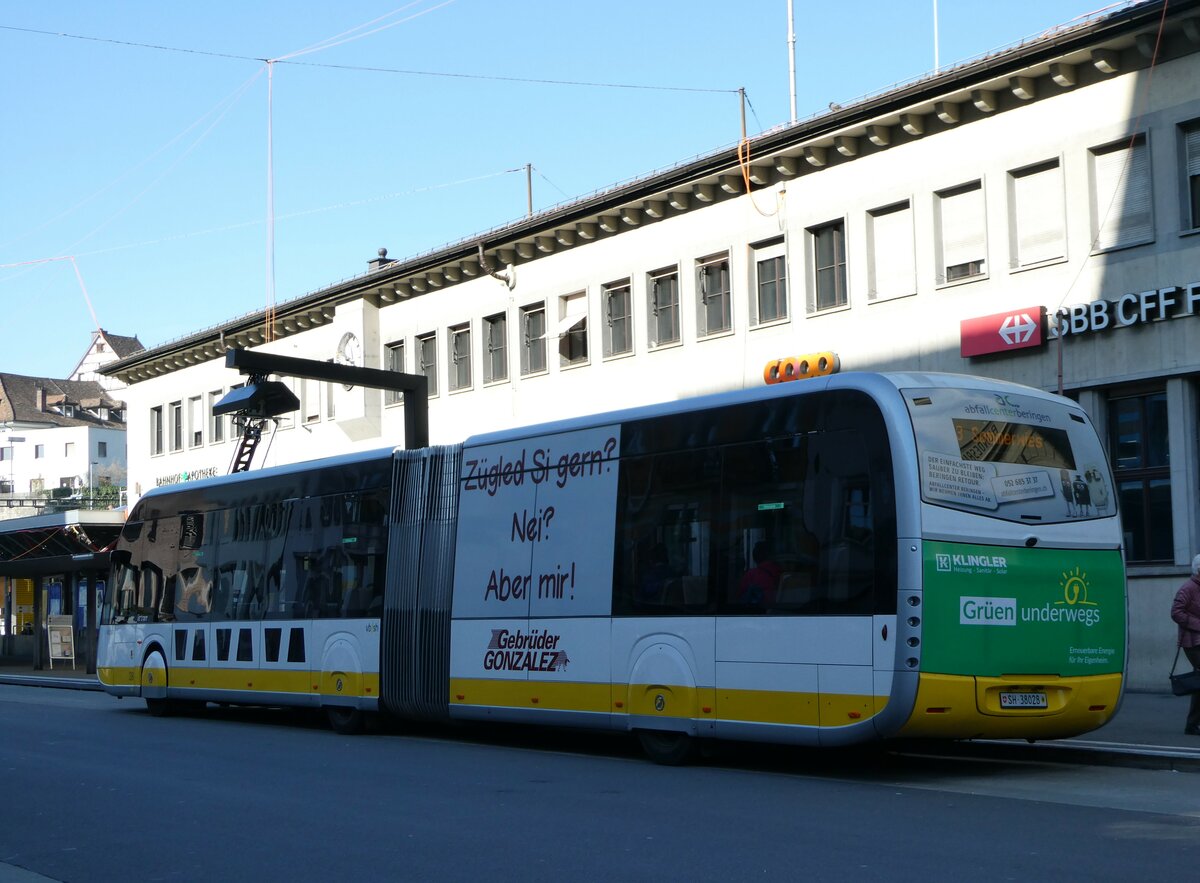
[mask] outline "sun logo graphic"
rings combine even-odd
[[[1055,602],[1056,605],[1083,606],[1098,606],[1097,602],[1088,600],[1089,585],[1086,574],[1077,565],[1073,571],[1064,571],[1061,575],[1060,587],[1063,591],[1063,599]]]

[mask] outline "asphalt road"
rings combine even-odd
[[[131,880],[669,880],[822,879],[1128,880],[1153,869],[1156,878],[1191,878],[1200,864],[1200,782],[1196,774],[1119,768],[897,756],[877,750],[831,753],[758,747],[733,748],[687,769],[653,766],[626,739],[547,730],[423,727],[359,737],[338,737],[316,716],[261,710],[220,711],[166,719],[150,718],[141,702],[92,693],[0,685],[0,880],[126,881]]]

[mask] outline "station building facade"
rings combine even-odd
[[[211,406],[243,379],[225,366],[224,352],[235,347],[421,374],[429,378],[431,441],[457,442],[476,432],[762,384],[816,352],[835,354],[841,370],[952,371],[1017,381],[1077,398],[1102,431],[1117,479],[1130,587],[1130,687],[1158,690],[1175,646],[1170,601],[1200,543],[1197,379],[1200,374],[1200,2],[1133,3],[838,109],[409,259],[375,259],[359,277],[123,359],[102,370],[128,384],[130,498],[154,486],[227,472],[238,429]],[[400,395],[294,379],[301,410],[283,417],[256,457],[257,467],[404,443]]]

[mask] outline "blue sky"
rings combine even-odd
[[[524,164],[533,163],[534,208],[540,209],[730,144],[740,136],[737,88],[746,87],[750,134],[788,121],[787,0],[608,0],[602,4],[548,0],[206,0],[205,4],[147,0],[0,0],[0,304],[0,371],[62,377],[73,368],[95,326],[79,281],[85,286],[101,327],[153,346],[262,308],[267,300],[267,78],[262,58],[283,58],[340,36],[376,32],[273,64],[274,297],[279,303],[363,272],[380,246],[401,259],[520,218],[526,211]],[[924,74],[934,66],[933,0],[864,0],[835,4],[795,0],[799,118]],[[1102,7],[1077,0],[939,0],[939,55],[943,67],[1017,41]],[[526,82],[552,80],[671,88],[618,88]],[[470,75],[460,77],[358,70],[349,67]]]

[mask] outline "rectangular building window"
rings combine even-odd
[[[1093,249],[1100,250],[1125,247],[1152,241],[1154,235],[1150,161],[1145,137],[1139,134],[1132,141],[1128,139],[1090,152],[1092,179],[1092,219]]]
[[[529,375],[546,371],[546,320],[544,303],[538,303],[521,308],[521,375]]]
[[[472,385],[471,342],[470,323],[449,327],[449,359],[450,375],[448,381],[448,386],[451,391],[469,389]]]
[[[868,280],[868,301],[882,300],[914,294],[916,289],[913,218],[911,204],[907,200],[890,206],[869,211],[867,216]]]
[[[558,327],[560,362],[560,366],[569,366],[588,362],[587,311],[587,300],[586,291],[559,297],[559,323]]]
[[[12,446],[0,447],[0,462],[12,460],[13,456],[13,450]]]
[[[401,373],[405,372],[405,342],[401,340],[390,343],[385,346],[385,360],[386,370]],[[392,405],[403,403],[403,393],[398,390],[385,390],[385,404]]]
[[[696,260],[697,323],[697,335],[708,336],[728,331],[732,328],[731,309],[731,283],[729,257],[728,252]]]
[[[202,408],[202,396],[193,396],[188,399],[188,428],[191,447],[197,447],[203,444],[203,431],[205,420]]]
[[[44,444],[36,444],[34,447],[34,459],[40,459],[44,458],[45,454],[45,448]]]
[[[1164,390],[1141,394],[1110,398],[1109,403],[1110,451],[1123,525],[1126,560],[1130,562],[1170,562],[1174,557],[1168,436],[1167,400]]]
[[[629,278],[605,284],[602,288],[602,301],[605,317],[603,348],[604,356],[614,356],[633,352],[632,314],[631,309],[631,284]]]
[[[752,256],[754,297],[751,301],[751,324],[755,326],[788,318],[787,289],[787,263],[785,243],[782,238],[768,243],[763,243],[752,247]]]
[[[151,433],[150,446],[152,455],[158,455],[163,453],[164,449],[164,431],[163,410],[162,406],[158,406],[151,409],[150,414],[150,427]]]
[[[428,386],[428,397],[435,397],[438,391],[437,376],[437,349],[436,332],[431,332],[416,338],[416,353],[415,351],[417,373],[427,378]]]
[[[183,449],[184,428],[183,411],[183,405],[182,401],[177,401],[170,404],[169,408],[170,424],[170,451],[179,451]]]
[[[1182,170],[1183,196],[1184,205],[1183,229],[1200,229],[1200,120],[1192,121],[1181,127],[1183,169]]]
[[[845,225],[843,220],[807,229],[811,271],[811,282],[808,301],[809,313],[846,306],[848,302],[846,263]]]
[[[485,355],[484,374],[484,383],[492,383],[508,380],[507,347],[507,324],[505,312],[486,317],[483,319]]]
[[[99,441],[97,444],[97,456],[102,457],[108,457],[108,449],[107,442]]]
[[[671,267],[648,274],[649,342],[651,346],[661,346],[679,342],[681,338],[680,327],[678,268]]]
[[[66,442],[64,446],[64,456],[68,458],[74,455],[75,442]]]
[[[307,424],[319,422],[321,415],[321,385],[319,381],[308,379],[302,379],[300,396],[303,422]]]
[[[1056,159],[1024,169],[1010,172],[1008,178],[1010,241],[1010,268],[1027,267],[1064,258],[1066,253],[1065,216],[1065,195],[1061,164]]]
[[[209,435],[210,443],[224,442],[225,432],[225,417],[212,414],[213,408],[223,397],[223,390],[218,389],[208,393],[208,405]]]
[[[986,226],[984,196],[981,181],[976,181],[935,194],[936,221],[938,229],[938,266],[937,283],[942,284],[981,277],[986,274]]]

